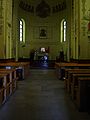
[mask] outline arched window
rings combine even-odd
[[[22,19],[20,19],[19,24],[19,38],[20,42],[25,42],[25,21]]]
[[[66,20],[64,18],[61,22],[61,42],[65,42],[66,40]]]

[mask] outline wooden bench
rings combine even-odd
[[[70,90],[72,89],[70,89],[71,85],[70,85],[72,82],[72,74],[84,73],[83,74],[85,73],[90,74],[90,69],[66,69],[65,72],[65,77],[64,81],[65,83],[65,87],[70,94]]]
[[[7,92],[7,86],[8,82],[7,84],[8,77],[8,73],[0,73],[0,78],[1,76],[0,83],[1,88],[3,88],[3,92],[1,98],[2,99],[3,98],[2,103],[0,104],[2,104],[6,101],[7,97],[8,90]],[[10,92],[10,89],[9,90]],[[2,96],[3,96],[4,97],[2,97]]]
[[[4,81],[6,80],[6,75],[1,75],[0,73],[0,105],[1,105],[5,102],[6,98],[6,93],[4,85]]]
[[[73,79],[71,87],[71,92],[72,100],[73,100],[75,104],[78,108],[80,111],[90,111],[90,74],[73,74]]]
[[[90,99],[90,95],[87,93],[90,92],[90,70],[88,69],[79,69],[81,70],[75,69],[77,70],[71,69],[73,70],[69,70],[68,73],[68,80],[67,78],[68,82],[67,80],[68,87],[66,89],[68,92],[73,101],[77,107],[78,107],[79,111],[87,111],[89,110],[90,112],[90,105],[89,101]],[[88,101],[89,106],[88,108],[87,102]]]
[[[65,86],[65,87],[69,94],[72,99],[80,111],[90,111],[90,102],[89,104],[90,99],[90,95],[88,94],[88,90],[90,93],[90,64],[86,64],[70,63],[57,63],[56,62],[55,67],[57,71],[57,72],[61,72],[57,74],[59,74],[59,78],[62,79],[64,78]]]
[[[10,77],[9,81],[10,79],[11,89],[11,93],[14,92],[17,86],[17,82],[18,78],[16,75],[16,69],[0,69],[0,72],[6,73],[5,72],[10,74],[9,79]]]
[[[74,89],[77,88],[79,84],[77,83],[79,83],[78,78],[82,77],[80,78],[84,79],[85,78],[90,78],[90,73],[83,73],[85,74],[81,73],[77,73],[79,74],[72,74],[72,79],[71,86],[71,90],[72,98],[74,98]]]
[[[6,63],[0,63],[0,68],[10,69],[11,67],[11,69],[15,68],[16,70],[16,74],[19,80],[23,79],[29,74],[29,70],[30,66],[29,62],[8,62]]]
[[[1,95],[1,103],[2,105],[5,101],[6,103],[6,101],[12,93],[16,90],[17,84],[16,70],[17,69],[8,69],[10,70],[4,69],[0,69],[0,76],[3,78],[0,80],[1,82],[1,87],[2,85],[1,89],[1,93],[0,91]],[[3,96],[3,97],[2,98],[2,96]]]
[[[30,68],[29,64],[30,66],[29,62],[8,62],[6,63],[0,63],[0,105],[1,105],[6,102],[10,95],[14,93],[13,92],[16,90],[17,86],[17,79],[21,79],[21,77],[22,77],[23,80],[26,76],[27,76],[29,72],[29,66]],[[18,70],[22,70],[20,72],[22,73],[20,74]],[[22,75],[22,76],[18,76],[21,75]]]
[[[66,63],[60,62],[62,63],[55,63],[56,73],[59,79],[63,79],[65,76],[65,69],[69,68],[70,69],[90,69],[90,64],[84,64],[72,63],[68,62],[70,63]]]

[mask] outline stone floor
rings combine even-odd
[[[30,73],[25,80],[19,81],[18,83],[18,87],[14,94],[10,97],[8,101],[0,108],[0,120],[90,120],[90,114],[88,113],[83,112],[79,112],[69,97],[65,91],[64,86],[64,82],[60,80],[57,79],[55,75],[55,70],[53,69],[30,69]]]

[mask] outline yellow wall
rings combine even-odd
[[[1,0],[3,1],[2,8],[3,8],[1,12],[0,10],[0,14],[2,14],[2,18],[0,18],[0,27],[3,29],[0,29],[0,58],[16,58],[17,61],[19,57],[22,57],[29,58],[30,50],[34,48],[36,50],[37,50],[41,47],[49,47],[50,49],[50,54],[49,52],[50,59],[56,59],[56,56],[59,55],[60,50],[63,49],[65,55],[65,59],[69,60],[70,58],[77,59],[90,59],[90,40],[87,26],[90,20],[90,19],[87,18],[87,13],[90,8],[90,0],[71,0],[66,0],[67,4],[67,9],[57,13],[55,13],[53,15],[52,11],[49,17],[43,18],[38,17],[35,12],[33,13],[28,12],[19,8],[19,0],[14,0],[14,4],[13,5],[12,0]],[[21,44],[19,41],[19,22],[20,18],[23,18],[25,21],[26,26],[25,30],[26,32],[25,37],[26,35],[25,42],[25,46],[23,47],[24,44]],[[60,41],[61,31],[60,27],[62,19],[66,19],[67,23],[67,41],[62,43]],[[40,27],[46,27],[47,31],[47,38],[45,39],[40,39],[39,36],[39,31]],[[50,6],[52,9],[52,6],[58,4],[61,0],[56,1],[48,0],[46,1]],[[30,4],[36,7],[40,1],[31,1]],[[72,6],[72,1],[73,1],[73,9]],[[27,2],[29,3],[29,1],[25,1]]]
[[[88,16],[87,11],[90,10],[90,0],[83,0],[83,3],[81,0],[80,4],[81,2],[80,13],[80,58],[85,58],[83,59],[87,58],[85,59],[90,59],[90,39],[88,37],[88,27],[87,27],[90,20],[90,17],[88,19],[87,14]],[[88,15],[90,16],[90,14]]]
[[[0,12],[2,12],[2,16],[1,15],[0,19],[2,19],[2,30],[0,31],[2,31],[0,35],[0,57],[1,59],[6,58],[11,58],[12,56],[11,52],[12,50],[12,0],[2,0],[2,8],[1,6],[2,11],[1,10]]]
[[[4,1],[3,1],[1,2],[0,3],[0,59],[4,58],[5,56],[5,47],[4,34],[4,20],[5,12],[4,5]]]
[[[56,59],[57,54],[58,56],[58,51],[59,53],[61,49],[60,34],[60,30],[61,20],[65,18],[65,19],[67,18],[66,14],[66,10],[64,10],[60,12],[53,14],[51,13],[49,17],[43,18],[41,18],[32,13],[27,12],[21,9],[19,9],[19,18],[23,18],[25,20],[26,26],[26,37],[25,41],[26,39],[25,47],[20,47],[19,55],[20,57],[24,56],[25,57],[29,57],[29,55],[30,51],[33,47],[35,50],[40,48],[41,47],[47,47],[49,46],[50,50],[49,57],[50,55],[50,59]],[[39,36],[39,31],[40,27],[46,27],[47,31],[47,38],[45,39],[40,39]],[[34,3],[31,3],[32,5],[37,6],[38,3],[32,4]],[[51,8],[53,7],[51,6],[50,6]]]

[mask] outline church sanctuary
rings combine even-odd
[[[90,0],[0,0],[0,120],[90,120]]]

